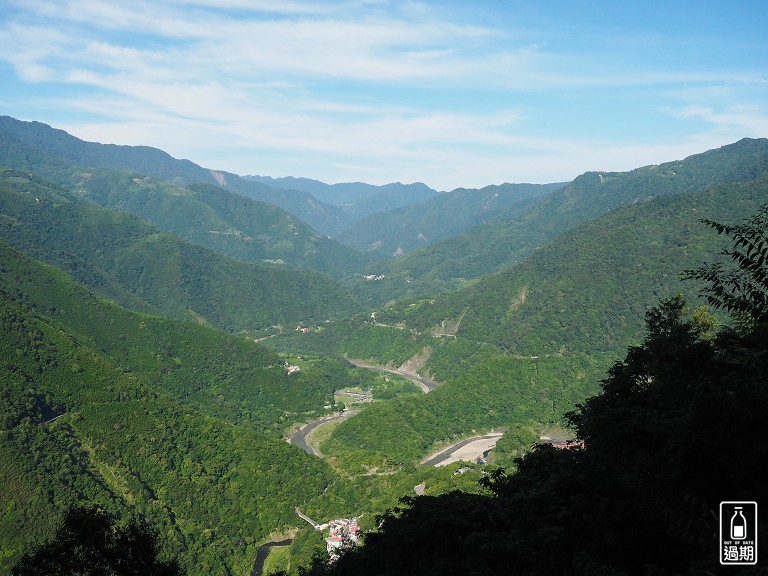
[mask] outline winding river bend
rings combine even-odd
[[[473,461],[486,457],[489,451],[494,448],[502,433],[491,433],[479,435],[459,441],[428,456],[420,464],[424,466],[443,466],[460,460]],[[300,448],[311,455],[322,458],[323,456],[317,449],[308,444],[307,439],[310,433],[319,427],[335,421],[349,418],[357,414],[360,410],[350,410],[343,412],[324,416],[306,423],[289,435],[288,442]],[[409,373],[379,365],[369,364],[359,360],[347,359],[356,366],[378,371],[395,374],[406,378],[418,385],[425,394],[433,390],[440,384],[431,380]]]
[[[360,410],[351,410],[324,416],[306,423],[290,434],[287,442],[300,448],[311,455],[322,458],[323,456],[319,451],[307,443],[307,438],[312,431],[319,427],[337,420],[345,419],[357,414]],[[348,359],[348,361],[356,366],[376,371],[389,373],[401,376],[416,384],[424,393],[428,393],[438,387],[439,383],[415,374],[383,366],[366,363],[360,360],[356,360]]]
[[[265,561],[272,547],[280,547],[289,545],[292,542],[293,538],[289,538],[279,541],[268,542],[260,546],[259,546],[251,573],[251,576],[262,576]]]
[[[344,412],[327,415],[311,421],[301,426],[288,436],[288,442],[300,448],[309,454],[321,458],[324,457],[319,451],[307,443],[307,438],[312,431],[319,427],[332,422],[349,418],[360,412],[357,410],[349,410]]]

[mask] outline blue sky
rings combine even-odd
[[[677,159],[747,137],[768,137],[768,3],[762,0],[649,2],[556,0],[448,2],[205,0],[0,0],[0,114],[48,123],[84,139],[106,143],[151,145],[209,168],[244,174],[311,177],[328,182],[363,181],[374,183],[421,181],[440,190],[502,183],[567,181],[588,170],[623,170]]]

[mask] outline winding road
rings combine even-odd
[[[424,466],[443,466],[460,460],[475,461],[486,456],[495,445],[503,433],[488,433],[461,440],[428,456],[420,463]],[[308,435],[318,428],[335,421],[349,418],[357,414],[360,410],[349,410],[342,412],[323,416],[302,425],[289,435],[288,442],[300,448],[312,456],[322,458],[323,456],[319,451],[307,443]],[[431,380],[383,366],[368,364],[359,360],[348,359],[353,365],[368,369],[395,374],[406,378],[415,383],[426,393],[436,388],[439,384]]]
[[[435,467],[447,465],[454,462],[463,460],[468,461],[475,461],[479,458],[484,458],[487,454],[496,444],[503,434],[501,433],[491,433],[483,435],[475,436],[458,442],[450,446],[428,456],[420,464],[424,466],[433,466]]]
[[[347,361],[356,366],[376,371],[390,373],[406,378],[418,386],[425,394],[435,389],[439,386],[439,383],[429,379],[424,378],[418,375],[379,365],[365,363],[364,361],[347,358]]]
[[[337,413],[330,415],[323,416],[315,420],[305,423],[289,435],[288,442],[300,448],[311,455],[322,458],[322,454],[307,443],[307,437],[314,430],[319,427],[337,420],[348,418],[357,414],[360,410],[352,410],[341,413]],[[438,387],[439,383],[414,374],[379,365],[369,364],[362,361],[348,358],[349,362],[356,366],[376,371],[394,374],[405,378],[416,384],[424,393],[428,393]]]

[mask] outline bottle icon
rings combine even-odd
[[[730,523],[731,529],[731,539],[738,540],[746,539],[747,535],[747,525],[746,520],[741,511],[743,507],[735,507],[735,511]]]

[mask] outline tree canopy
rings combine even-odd
[[[708,264],[698,269],[688,271],[684,274],[689,278],[700,279],[707,283],[704,291],[711,305],[751,321],[765,320],[768,315],[768,204],[766,204],[749,220],[739,225],[732,226],[709,220],[703,221],[720,233],[732,237],[732,248],[723,250],[723,254],[730,258],[736,266],[727,269],[723,263]]]
[[[516,461],[517,471],[513,475],[499,469],[482,481],[489,493],[482,495],[455,493],[434,497],[407,498],[381,518],[378,530],[366,536],[364,548],[349,553],[326,571],[337,576],[349,574],[498,574],[603,576],[678,574],[720,574],[717,509],[722,500],[765,501],[768,493],[763,472],[768,468],[768,431],[764,425],[768,409],[768,317],[761,311],[768,291],[762,282],[768,266],[768,249],[761,226],[767,209],[763,207],[757,216],[742,226],[717,228],[732,238],[735,269],[703,268],[715,278],[692,274],[710,281],[705,288],[715,308],[749,314],[751,322],[715,332],[712,318],[700,310],[690,311],[682,295],[669,298],[647,313],[646,337],[639,346],[630,347],[624,360],[614,364],[603,381],[601,391],[566,416],[583,444],[560,450],[544,444]],[[760,566],[738,566],[731,573],[762,574]],[[743,278],[753,279],[746,289]],[[767,528],[762,520],[757,531]],[[731,287],[722,293],[718,286]]]
[[[67,511],[53,538],[33,551],[22,556],[12,570],[12,576],[53,576],[58,575],[99,576],[180,576],[181,572],[176,562],[161,560],[158,556],[159,547],[155,535],[146,523],[134,520],[123,526],[115,525],[114,520],[98,507],[74,508]]]

